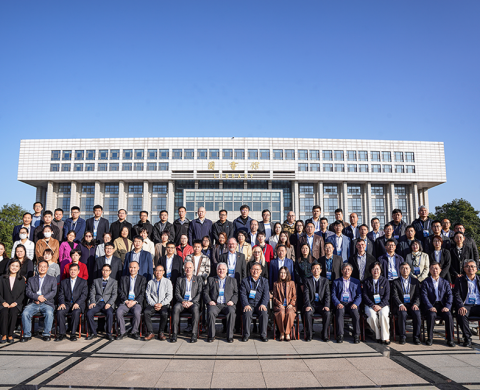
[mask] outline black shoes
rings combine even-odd
[[[241,340],[243,342],[248,342],[249,341],[249,337],[247,336],[243,336]]]
[[[432,346],[432,344],[433,344],[431,339],[427,339],[425,343],[427,346]]]
[[[190,343],[196,343],[197,341],[197,336],[196,334],[192,334],[191,338]]]
[[[126,333],[122,333],[124,334],[117,335],[116,340],[122,340],[126,335]]]
[[[230,338],[228,339],[227,340],[228,343],[233,343],[234,341],[234,339],[232,338]]]
[[[385,340],[383,343],[386,345],[390,345],[391,341],[389,340]]]
[[[109,334],[107,334],[106,337],[107,340],[111,341],[115,340],[114,339],[113,335]]]
[[[140,336],[139,333],[134,333],[130,336],[135,340],[140,340]]]
[[[313,340],[309,337],[308,337],[304,340],[307,342],[311,342]]]
[[[65,339],[65,334],[60,334],[56,336],[54,341],[63,341],[61,340]]]
[[[72,334],[70,337],[70,341],[73,341],[71,342],[77,341],[77,337],[76,334]]]
[[[406,344],[406,337],[401,337],[399,341],[399,344],[403,345]]]
[[[323,342],[329,342],[330,341],[328,337],[323,337],[321,338]]]
[[[338,336],[337,339],[337,343],[343,343],[343,336]]]
[[[42,340],[46,342],[47,342],[51,341],[51,337],[49,336],[42,336]]]
[[[215,337],[210,338],[210,336],[207,340],[207,342],[211,343],[215,341]]]
[[[170,337],[170,341],[173,343],[176,343],[177,341],[177,334],[172,334],[171,339]]]
[[[472,341],[469,337],[468,339],[464,339],[463,346],[466,347],[472,347]]]
[[[263,342],[268,342],[268,338],[266,337],[261,336],[260,340]]]
[[[354,339],[353,343],[355,344],[359,344],[360,343],[359,336],[356,336],[355,334]]]
[[[27,342],[31,340],[31,337],[21,337],[20,342],[25,343],[23,342]]]
[[[420,339],[418,337],[414,337],[413,341],[415,345],[420,345],[421,343]]]
[[[382,344],[382,340],[380,339],[376,339],[376,341],[377,343]]]
[[[97,336],[97,334],[91,334],[87,337],[86,338],[87,341],[95,339]]]
[[[455,343],[451,340],[450,340],[448,341],[447,342],[447,346],[451,347],[455,347]]]

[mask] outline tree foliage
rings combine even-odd
[[[22,217],[27,211],[19,205],[15,204],[5,204],[0,210],[0,242],[5,244],[7,254],[10,255],[13,246],[12,237],[13,230],[15,226],[23,223]]]

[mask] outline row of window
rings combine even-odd
[[[162,163],[150,162],[146,164],[146,171],[169,171],[169,163]],[[145,165],[144,163],[122,163],[121,165],[122,171],[144,171]],[[95,163],[73,163],[73,171],[77,172],[86,171],[95,171]],[[98,163],[98,171],[120,171],[120,163]],[[50,172],[59,172],[61,168],[61,172],[70,172],[72,168],[71,164],[65,164],[51,163],[50,166]]]
[[[314,184],[299,184],[299,194],[314,195]],[[326,195],[338,195],[338,185],[323,185],[323,193]],[[347,193],[350,195],[362,195],[361,185],[357,185],[347,185]],[[395,185],[394,188],[395,195],[402,196],[407,196],[407,187],[404,185]],[[384,186],[380,185],[371,185],[371,195],[384,195]]]
[[[170,149],[148,149],[146,155],[144,149],[123,149],[121,154],[120,149],[105,149],[98,151],[98,160],[119,160],[121,155],[123,160],[144,160],[145,158],[149,160],[155,160],[159,159],[164,160],[170,159]],[[272,153],[273,160],[295,160],[295,149],[273,149],[271,153],[270,149],[247,149],[247,158],[250,160],[270,160]],[[245,160],[245,149],[197,149],[196,154],[196,159],[211,159],[216,160],[220,158],[230,160]],[[52,150],[51,155],[51,161],[69,161],[73,159],[76,161],[91,160],[95,160],[97,151],[95,150],[62,150]],[[367,161],[380,162],[392,162],[392,152],[388,151],[371,151],[369,156],[369,151],[353,151],[349,150],[346,153],[346,161]],[[322,150],[322,157],[324,161],[345,161],[345,152],[342,150]],[[297,160],[305,160],[320,161],[320,150],[297,150]],[[171,159],[195,159],[195,149],[172,149]],[[413,152],[393,152],[394,162],[415,162],[415,157]]]
[[[371,164],[370,168],[372,173],[393,173],[393,166],[388,164],[383,165],[377,164]],[[323,172],[345,172],[345,164],[337,164],[323,163]],[[298,163],[298,171],[304,172],[309,171],[320,171],[320,163]],[[357,167],[357,164],[347,164],[347,172],[369,172],[369,168],[368,164],[359,164]],[[403,166],[405,165],[395,165],[395,173],[415,173],[415,166],[411,165]]]
[[[132,183],[127,185],[127,191],[131,194],[142,195],[144,190],[143,183]],[[107,195],[119,195],[119,183],[106,183],[104,193]],[[152,183],[152,194],[167,194],[167,190],[168,188],[166,183]],[[82,194],[87,195],[95,195],[95,183],[82,183],[80,190]],[[58,193],[62,194],[67,195],[71,194],[71,183],[59,183],[58,188]]]

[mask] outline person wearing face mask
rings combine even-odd
[[[39,226],[35,228],[34,235],[34,242],[36,243],[43,238],[44,238],[43,230],[45,226],[50,226],[52,231],[52,235],[50,236],[60,242],[62,238],[62,237],[61,233],[59,229],[56,225],[52,224],[53,218],[53,214],[50,210],[46,210],[43,215],[43,219],[40,225]]]
[[[32,241],[28,239],[28,232],[27,228],[21,228],[19,232],[19,237],[20,239],[14,243],[12,249],[12,253],[16,252],[15,251],[15,248],[20,244],[24,246],[26,250],[27,254],[27,258],[34,259],[35,253],[35,243]]]
[[[35,252],[37,260],[42,260],[45,249],[51,249],[53,253],[53,260],[58,263],[59,253],[59,241],[52,237],[52,233],[53,233],[51,225],[45,225],[43,231],[43,238],[38,240],[36,244],[36,248]]]
[[[34,241],[34,233],[35,227],[32,226],[32,214],[30,213],[24,213],[22,219],[23,223],[20,225],[15,226],[12,233],[12,242],[15,242],[20,240],[19,236],[19,232],[21,228],[26,228],[28,232],[28,239],[32,241]]]

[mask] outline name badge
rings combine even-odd
[[[250,290],[249,297],[250,299],[254,299],[256,295],[256,290]]]
[[[167,279],[170,279],[172,274],[171,272],[168,273],[167,271]]]
[[[404,303],[410,303],[410,294],[404,294]]]
[[[350,299],[349,293],[342,293],[341,300],[344,303],[348,303],[349,301],[349,297]]]
[[[381,299],[379,294],[374,294],[374,301],[376,304],[380,303]]]
[[[394,237],[397,241],[399,239],[399,235],[394,235]]]
[[[191,300],[190,299],[190,294],[188,293],[187,292],[184,296],[184,300],[187,301]]]
[[[319,302],[319,294],[317,293],[315,293],[315,302]]]
[[[220,289],[219,292],[219,297],[224,297],[224,289]]]
[[[97,236],[97,230],[95,229],[93,233],[93,237],[96,238]]]
[[[392,277],[394,278],[398,277],[398,275],[396,270],[395,267],[392,271]]]
[[[469,294],[467,299],[467,303],[470,305],[474,305],[476,302],[476,298],[475,294]]]
[[[331,280],[332,274],[332,273],[327,271],[326,275],[327,273],[327,279],[330,280]]]
[[[423,230],[423,233],[424,237],[428,237],[429,235],[429,230]]]
[[[414,275],[419,275],[420,273],[420,267],[414,267]]]
[[[342,256],[342,250],[337,250],[337,254],[338,256]]]
[[[228,271],[228,275],[231,276],[233,276],[235,273],[235,269],[230,269],[229,267]]]
[[[283,306],[287,307],[285,306],[287,306],[287,301],[285,297],[284,299]]]
[[[128,298],[128,300],[134,300],[135,299],[135,295],[133,293],[129,293]]]

